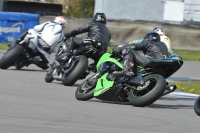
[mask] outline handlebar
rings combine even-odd
[[[101,44],[102,43],[93,39],[87,38],[89,39],[84,39],[83,42],[85,44],[91,44],[97,46],[95,45],[96,43],[98,47],[99,46],[103,45]]]

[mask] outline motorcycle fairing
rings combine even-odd
[[[179,69],[180,69],[183,64],[183,61],[182,60],[178,60],[169,58],[164,58],[162,59],[155,59],[148,63],[144,68],[152,68],[154,69],[154,73],[156,74],[160,74],[161,75],[165,78],[167,78],[171,76],[173,74]]]
[[[119,66],[121,68],[123,68],[122,64],[115,59],[110,57],[112,55],[110,53],[106,53],[103,55],[102,56],[99,60],[96,66],[97,72],[101,71],[100,70],[100,65],[104,62],[112,62]]]
[[[123,94],[122,91],[122,86],[117,86],[113,87],[114,83],[114,81],[111,81],[107,80],[108,73],[105,73],[102,77],[98,79],[94,93],[94,97],[101,100],[112,101],[124,102],[126,101],[127,103],[128,99],[125,98],[122,94]]]
[[[108,73],[106,73],[102,76],[100,76],[102,77],[98,79],[94,93],[95,98],[97,96],[98,96],[103,93],[109,89],[111,88],[109,87],[112,87],[114,83],[114,81],[108,81],[107,79]]]

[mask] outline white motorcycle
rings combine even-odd
[[[42,39],[40,39],[40,33],[36,32],[32,29],[30,29],[22,41],[21,39],[20,42],[17,44],[11,45],[13,46],[7,45],[10,47],[5,53],[1,59],[0,62],[0,68],[2,69],[6,69],[10,67],[10,66],[14,66],[18,69],[20,69],[25,66],[28,66],[29,64],[28,62],[29,58],[36,58],[39,60],[41,60],[40,53],[42,53],[38,51],[39,49],[40,46],[41,48],[43,41],[42,43]],[[48,69],[46,68],[41,68],[44,69]]]

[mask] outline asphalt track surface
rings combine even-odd
[[[75,82],[77,83],[71,87],[67,86],[63,86],[60,81],[54,81],[51,83],[46,83],[44,79],[46,71],[41,69],[34,65],[30,65],[30,66],[21,70],[16,70],[14,66],[6,70],[0,70],[0,133],[104,133],[102,132],[109,133],[200,133],[200,118],[195,113],[193,107],[197,95],[182,95],[178,92],[162,97],[150,106],[141,108],[142,107],[135,107],[127,103],[121,103],[101,101],[94,98],[88,101],[78,101],[75,97],[75,91],[77,87],[82,81]],[[200,62],[193,62],[185,61],[185,62],[182,68],[169,79],[171,80],[178,79],[180,80],[191,79],[187,77],[193,77],[192,79],[196,79],[200,78]],[[0,57],[2,57],[2,50],[0,53]]]

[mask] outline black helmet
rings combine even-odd
[[[143,41],[147,41],[148,40],[158,42],[160,42],[160,37],[158,33],[154,32],[150,32],[148,33],[147,33],[143,39]]]
[[[107,22],[106,17],[104,13],[96,13],[93,19],[93,21],[100,22],[104,24],[106,24],[106,20]]]

